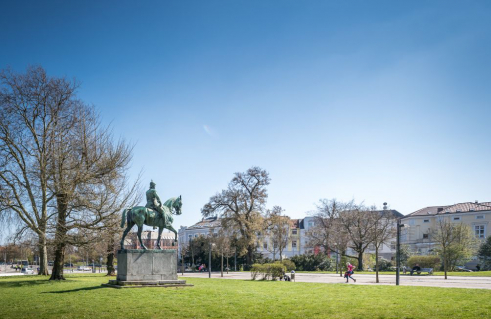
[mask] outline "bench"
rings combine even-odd
[[[413,275],[413,273],[418,273],[416,274],[421,275],[422,272],[425,272],[429,274],[427,275],[431,275],[433,272],[433,268],[422,268],[418,271],[414,271],[410,270],[410,275]]]

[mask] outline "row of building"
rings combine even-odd
[[[401,233],[401,244],[407,244],[413,253],[423,255],[431,253],[436,244],[433,240],[431,230],[435,228],[440,220],[444,219],[452,223],[463,223],[469,225],[478,239],[484,240],[488,235],[488,226],[491,221],[491,202],[480,203],[476,201],[444,206],[432,206],[423,208],[405,216],[396,210],[390,210],[395,217],[401,219],[403,226]],[[302,219],[291,219],[290,222],[288,243],[283,252],[283,258],[301,254],[311,254],[316,252],[316,247],[310,247],[308,233],[314,227],[315,217],[308,216]],[[189,227],[182,226],[178,232],[179,244],[188,244],[190,240],[201,235],[206,236],[217,233],[221,226],[216,216],[204,219]],[[269,258],[273,258],[273,251],[268,238],[258,233],[258,252]],[[396,251],[396,237],[379,250],[379,255],[389,260],[394,258]],[[365,253],[374,253],[374,247],[370,245]],[[347,254],[355,254],[351,250]],[[276,253],[275,259],[280,258]]]

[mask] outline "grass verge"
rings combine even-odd
[[[186,278],[194,287],[176,289],[154,288],[114,289],[101,287],[100,284],[107,282],[108,278],[100,275],[69,275],[65,282],[49,282],[46,277],[29,276],[15,277],[0,277],[0,318],[183,318],[360,318],[487,318],[491,317],[491,290],[486,290],[398,286],[374,286],[256,281]]]

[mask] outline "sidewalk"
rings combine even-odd
[[[457,288],[491,289],[491,277],[471,277],[449,276],[446,281],[443,276],[416,276],[400,275],[400,286],[421,286],[432,287]],[[329,283],[346,284],[346,280],[338,274],[325,274],[303,273],[295,273],[295,282]],[[352,276],[357,280],[355,284],[350,280],[349,284],[360,285],[395,285],[395,275],[379,275],[380,284],[375,283],[375,274],[355,274]],[[219,279],[226,279],[251,280],[250,272],[229,272],[229,274],[224,273],[224,278],[220,277],[220,272],[212,272],[211,277]],[[193,278],[208,278],[208,273],[185,273],[182,276],[179,271],[178,276]]]

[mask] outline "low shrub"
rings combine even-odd
[[[277,261],[274,263],[279,263],[284,265],[285,266],[287,271],[289,272],[293,270],[296,270],[296,266],[294,262],[288,259],[284,259],[280,262],[281,261]]]
[[[391,262],[391,261],[388,260],[384,258],[380,257],[378,263],[379,271],[388,271],[393,269],[391,267],[393,266]]]
[[[281,277],[285,272],[286,268],[283,264],[279,263],[269,263],[267,264],[253,264],[251,270],[251,280],[255,280],[260,277],[261,280],[268,280],[270,279],[275,280]]]
[[[431,256],[413,256],[409,258],[407,263],[409,268],[413,268],[417,263],[422,268],[430,268],[439,269],[439,268],[441,264],[441,260],[439,256],[429,255]]]
[[[318,255],[310,254],[306,254],[302,255],[298,255],[294,256],[290,259],[296,266],[296,270],[303,271],[314,271],[318,270],[325,271],[329,269],[331,265],[331,261],[326,255],[322,254],[316,254]]]

